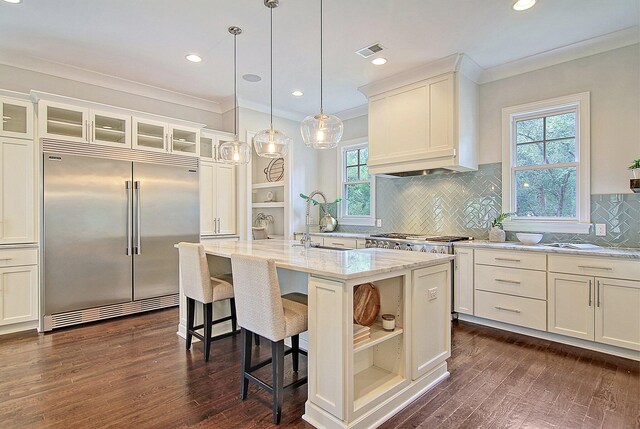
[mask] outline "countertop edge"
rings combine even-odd
[[[478,241],[458,242],[454,243],[454,248],[475,248],[484,249],[507,250],[513,250],[534,252],[551,253],[570,255],[595,256],[636,260],[640,260],[640,250],[630,249],[604,248],[592,249],[581,249],[561,248],[549,246],[543,244],[535,245],[526,245],[516,242],[509,242],[499,243],[476,240]]]

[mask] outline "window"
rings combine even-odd
[[[515,213],[505,225],[506,230],[537,232],[553,232],[588,233],[590,228],[589,160],[589,93],[582,93],[577,95],[512,107],[503,110],[503,211]]]
[[[375,222],[375,179],[368,173],[368,148],[367,141],[356,143],[346,144],[338,151],[340,157],[339,164],[341,168],[339,193],[342,198],[339,217],[342,224],[351,225],[364,225],[373,226]]]

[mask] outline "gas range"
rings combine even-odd
[[[439,236],[423,234],[387,233],[385,234],[375,234],[366,239],[365,247],[370,248],[380,248],[431,253],[453,254],[453,249],[452,243],[459,241],[470,240],[474,239],[470,237],[454,236]]]

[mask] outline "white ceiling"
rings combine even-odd
[[[227,31],[229,25],[241,26],[243,34],[238,37],[238,74],[254,73],[264,77],[260,83],[239,82],[239,98],[266,105],[269,100],[269,10],[258,0],[24,0],[21,5],[12,5],[0,0],[0,54],[40,58],[213,101],[221,101],[233,94],[232,37]],[[525,12],[514,12],[511,7],[513,0],[325,0],[325,110],[335,112],[362,105],[367,101],[356,89],[362,85],[455,53],[465,52],[484,69],[636,25],[640,19],[640,1],[633,0],[539,0],[535,7]],[[274,13],[274,106],[279,109],[306,114],[317,113],[319,101],[319,0],[282,0]],[[379,42],[387,48],[383,55],[390,61],[384,66],[375,66],[353,52],[373,42]],[[183,57],[192,51],[200,54],[205,60],[198,64],[187,62]],[[305,91],[301,99],[290,96],[293,89]]]

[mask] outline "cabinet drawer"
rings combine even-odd
[[[5,250],[0,250],[0,267],[22,266],[25,265],[36,265],[38,262],[38,253],[37,249],[7,249]]]
[[[552,272],[601,277],[626,279],[635,280],[640,279],[640,261],[634,260],[623,260],[611,258],[602,258],[578,256],[549,255],[549,271]]]
[[[475,250],[475,260],[476,264],[480,264],[516,268],[545,271],[547,267],[547,258],[546,254],[532,253],[526,252],[489,250]]]
[[[546,330],[547,321],[546,318],[546,301],[501,294],[497,293],[475,290],[475,316],[540,330]]]
[[[475,289],[501,293],[543,300],[547,300],[546,273],[542,271],[536,271],[513,268],[496,267],[485,265],[477,265],[475,268]]]
[[[353,249],[357,249],[357,239],[353,238],[329,237],[324,237],[323,240],[324,246],[331,247],[341,247]]]

